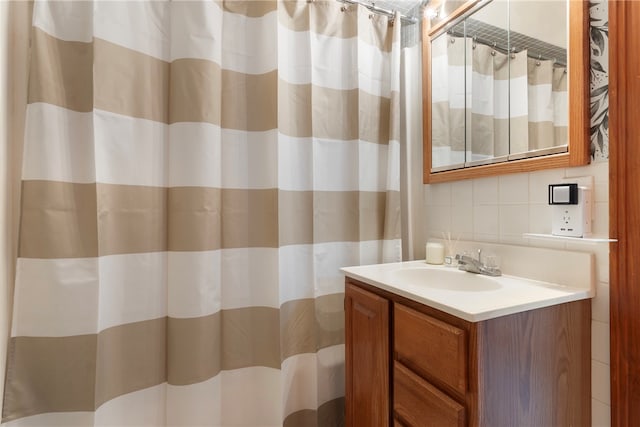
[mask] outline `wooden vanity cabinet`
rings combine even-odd
[[[478,322],[470,322],[347,277],[345,294],[346,324],[346,402],[347,426],[357,427],[380,426],[432,427],[591,426],[591,366],[590,337],[591,305],[588,299],[541,308]]]

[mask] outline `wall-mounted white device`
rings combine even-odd
[[[561,184],[553,184],[549,185],[549,204],[552,205],[553,212],[552,225],[552,234],[557,236],[578,237],[588,237],[591,233],[591,189],[585,186],[580,186],[576,183],[565,183]]]

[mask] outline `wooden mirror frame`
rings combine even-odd
[[[554,168],[578,166],[588,164],[590,159],[589,144],[589,126],[590,120],[589,103],[589,21],[588,2],[569,0],[569,52],[568,57],[569,73],[568,152],[542,156],[438,172],[431,172],[431,36],[484,0],[471,0],[452,12],[447,18],[432,27],[428,18],[423,18],[423,38],[422,43],[423,71],[423,179],[425,184],[477,178]]]

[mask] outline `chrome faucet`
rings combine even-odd
[[[488,266],[481,262],[481,249],[478,249],[478,255],[477,260],[467,255],[463,254],[456,254],[455,258],[458,262],[458,269],[464,271],[477,274],[481,274],[491,276],[499,276],[502,274],[499,268],[492,266]]]

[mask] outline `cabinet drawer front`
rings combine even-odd
[[[467,343],[465,331],[461,329],[399,304],[394,305],[394,351],[398,360],[404,363],[429,380],[439,385],[441,384],[447,387],[464,398],[467,390]]]
[[[463,406],[440,391],[435,387],[412,372],[398,362],[394,362],[394,413],[403,423],[410,427],[465,427],[465,410]]]

